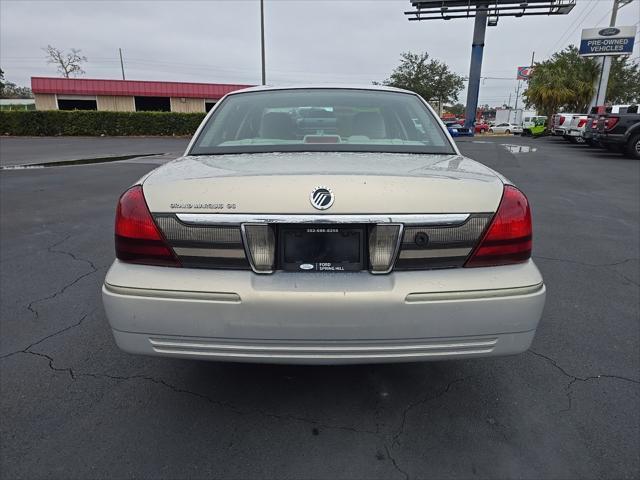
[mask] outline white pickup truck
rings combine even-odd
[[[588,114],[575,114],[572,115],[565,133],[564,138],[572,143],[585,143],[584,133],[588,119]]]

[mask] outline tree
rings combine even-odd
[[[628,56],[618,56],[613,58],[608,83],[606,99],[613,104],[630,104],[640,102],[640,67],[637,63],[633,63]]]
[[[429,60],[429,56],[426,52],[419,54],[407,52],[401,54],[401,64],[393,70],[390,76],[383,84],[412,91],[420,95],[427,101],[438,101],[440,105],[447,103],[452,103],[458,100],[458,93],[464,88],[463,77],[451,71],[445,63],[435,59]]]
[[[9,99],[32,98],[34,97],[30,88],[18,86],[12,82],[6,81],[4,75],[4,71],[0,68],[0,98]]]
[[[456,103],[456,104],[449,106],[445,107],[445,110],[450,113],[457,116],[463,115],[465,111],[465,107],[464,105],[460,103]]]
[[[542,114],[549,116],[562,109],[578,112],[583,112],[587,110],[594,93],[594,83],[599,73],[597,62],[591,58],[579,56],[578,50],[575,46],[571,45],[564,50],[554,53],[549,60],[536,64],[523,95],[527,106],[533,106]]]
[[[87,61],[87,57],[82,55],[81,54],[81,50],[73,48],[68,52],[58,49],[50,45],[46,46],[48,47],[42,49],[46,52],[47,63],[55,65],[58,71],[63,77],[67,78],[84,74],[85,72],[82,68],[82,64]]]

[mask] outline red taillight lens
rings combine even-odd
[[[465,267],[493,266],[520,263],[527,261],[531,257],[532,241],[532,228],[530,207],[526,196],[519,190],[513,186],[507,185],[504,189],[503,197],[496,213],[482,240],[466,263]]]
[[[581,128],[586,124],[587,120],[588,119],[580,119],[577,126],[579,128]]]
[[[167,244],[155,223],[148,208],[140,185],[136,185],[125,192],[120,198],[117,206],[115,226],[115,242],[116,258],[126,262],[151,265],[172,266],[181,266],[171,249]]]
[[[605,130],[609,130],[613,129],[618,122],[619,121],[619,117],[607,117],[604,122],[604,126]]]
[[[565,117],[564,116],[560,116],[559,123],[559,125],[562,125],[564,123],[565,119]]]
[[[595,118],[592,120],[591,127],[592,129],[596,129],[597,127],[598,120],[599,119]]]

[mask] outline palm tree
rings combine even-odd
[[[533,106],[542,114],[548,116],[550,121],[551,115],[562,109],[567,109],[578,112],[586,111],[594,92],[594,83],[599,73],[597,63],[592,59],[579,56],[577,48],[569,45],[565,50],[555,53],[549,60],[536,64],[527,88],[524,92],[526,105]]]

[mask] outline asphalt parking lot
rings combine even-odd
[[[519,356],[477,360],[348,367],[304,367],[213,363],[129,356],[114,345],[101,305],[100,286],[113,257],[112,227],[115,203],[119,193],[154,166],[153,162],[138,161],[0,172],[1,335],[0,340],[1,435],[0,468],[3,478],[363,478],[513,478],[534,479],[639,478],[640,462],[640,162],[554,138],[480,137],[458,141],[463,153],[489,165],[517,183],[529,196],[534,212],[534,256],[548,287],[547,307],[531,351]]]

